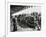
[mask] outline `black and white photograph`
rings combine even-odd
[[[46,37],[46,0],[0,0],[0,37]]]
[[[40,31],[41,29],[41,6],[36,6],[38,5],[34,6],[36,5],[32,6],[34,5],[10,5],[10,31],[13,32],[19,31],[17,32],[22,31]]]

